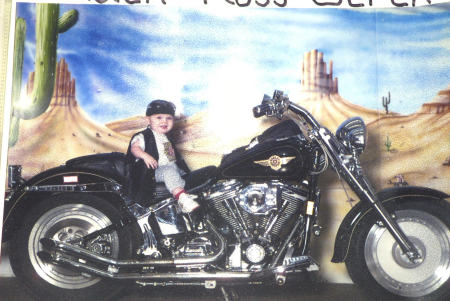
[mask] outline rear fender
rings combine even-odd
[[[368,214],[373,210],[368,203],[360,202],[350,210],[343,220],[336,235],[334,253],[331,261],[336,263],[345,261],[346,259],[354,230],[357,225],[364,221]],[[429,188],[412,186],[407,186],[403,187],[396,187],[384,189],[377,193],[377,198],[386,206],[393,203],[399,203],[407,201],[422,200],[425,198],[431,201],[437,201],[450,198],[450,196],[443,192]]]
[[[108,175],[86,169],[73,169],[63,166],[50,169],[35,176],[14,188],[14,191],[10,194],[5,202],[4,218],[3,225],[3,241],[9,240],[12,234],[20,225],[23,216],[32,208],[49,197],[61,193],[95,193],[96,196],[101,197],[110,202],[119,210],[124,204],[121,194],[123,188],[121,183],[116,179]]]

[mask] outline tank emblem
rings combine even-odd
[[[265,160],[255,161],[253,162],[255,163],[264,166],[268,166],[274,170],[277,171],[284,165],[288,163],[295,158],[295,156],[289,157],[280,157],[276,155],[274,155],[269,158]]]

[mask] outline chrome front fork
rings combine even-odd
[[[377,212],[380,217],[381,221],[383,224],[394,238],[399,245],[402,250],[411,262],[416,263],[420,263],[423,259],[416,248],[406,236],[402,230],[399,227],[397,223],[380,203],[376,202],[371,204],[372,206]]]
[[[417,263],[423,260],[418,251],[400,228],[395,220],[391,216],[380,202],[377,200],[376,195],[365,175],[359,163],[359,158],[355,153],[344,157],[337,146],[341,144],[335,136],[331,134],[325,127],[311,132],[311,138],[316,140],[322,147],[327,156],[332,159],[333,165],[339,175],[343,177],[360,199],[369,202],[370,206],[376,211],[380,219],[383,224],[391,234],[402,250],[411,262]]]
[[[414,263],[420,263],[423,259],[416,248],[401,229],[397,223],[382,204],[377,200],[374,192],[367,180],[365,176],[361,176],[360,181],[364,183],[365,189],[358,181],[357,184],[360,188],[360,190],[363,194],[363,198],[369,202],[371,206],[377,213],[383,226],[387,227],[386,228],[393,237],[409,260]]]

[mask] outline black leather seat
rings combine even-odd
[[[123,153],[115,152],[110,153],[104,153],[89,155],[78,157],[68,160],[65,164],[68,168],[77,169],[85,169],[94,170],[123,182],[129,177],[129,169],[127,165],[126,157]]]
[[[107,153],[84,156],[72,159],[66,162],[66,166],[70,168],[78,168],[94,170],[109,175],[123,183],[130,188],[129,178],[130,173],[125,154],[114,152],[116,153]],[[185,188],[188,192],[195,193],[206,183],[211,179],[215,177],[218,169],[216,166],[208,166],[186,173],[183,177],[186,182]],[[166,188],[164,183],[158,181],[155,188],[155,198],[151,202],[152,204],[159,200],[173,196]],[[129,195],[133,195],[133,191],[128,191]]]

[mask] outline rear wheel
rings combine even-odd
[[[377,217],[373,214],[365,218],[355,230],[350,249],[346,262],[349,273],[353,281],[379,296],[391,296],[424,300],[441,300],[449,296],[450,260],[450,236],[449,225],[450,216],[449,205],[445,201],[441,203],[433,202],[413,202],[396,205],[388,209],[394,216],[399,226],[418,250],[423,259],[422,261],[415,263],[410,262],[386,228],[377,222]]]
[[[33,295],[43,300],[76,300],[81,298],[85,300],[106,299],[118,293],[120,289],[116,283],[112,286],[108,280],[78,272],[42,261],[38,256],[38,252],[43,250],[40,240],[45,237],[60,241],[67,241],[84,236],[118,221],[120,217],[117,209],[103,199],[87,194],[62,194],[45,201],[31,211],[26,217],[12,244],[11,263],[15,275],[20,278]],[[131,245],[129,233],[116,231],[91,240],[86,247],[90,250],[105,256],[109,256],[113,258],[125,258],[131,255]]]

